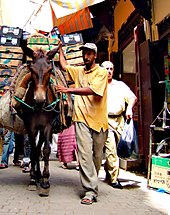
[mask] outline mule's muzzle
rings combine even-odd
[[[42,109],[45,105],[46,101],[46,100],[41,101],[43,100],[35,100],[34,98],[34,108],[38,110]]]
[[[46,102],[46,93],[41,85],[39,86],[38,87],[34,93],[34,99],[33,97],[35,108],[40,109],[43,107],[44,107],[44,106]]]

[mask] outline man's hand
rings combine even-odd
[[[58,84],[57,86],[56,84],[56,92],[60,92],[67,93],[68,92],[68,88],[67,88],[63,86]]]
[[[126,113],[126,119],[131,119],[133,115],[132,108],[127,108]]]

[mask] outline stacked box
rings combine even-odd
[[[82,50],[81,52],[80,47],[82,46],[81,42],[80,44],[71,45],[67,45],[63,46],[64,53],[68,64],[73,65],[81,65],[85,62],[83,62],[82,54]]]
[[[35,51],[41,48],[43,50],[47,51],[52,50],[52,49],[57,47],[59,43],[60,40],[57,38],[49,38],[38,36],[34,35],[36,36],[31,36],[31,37],[27,39],[27,46],[30,48]],[[56,54],[54,58],[55,61],[58,61],[58,54]],[[28,57],[27,58],[28,61],[33,60]]]
[[[82,34],[80,33],[74,33],[72,34],[68,34],[61,36],[61,40],[64,46],[65,45],[69,45],[82,44],[83,42]]]
[[[36,36],[31,36],[31,37],[27,39],[27,46],[33,50],[35,51],[41,48],[43,50],[47,51],[52,50],[52,49],[57,47],[60,41],[60,39],[56,38],[47,38],[43,36],[38,36],[34,35]],[[72,45],[64,43],[63,46],[63,48],[68,64],[73,65],[79,65],[83,64],[82,51],[79,49],[82,44],[83,43],[72,44]],[[59,61],[58,53],[57,53],[54,58],[54,61]],[[28,57],[27,56],[27,61],[33,60]],[[81,39],[80,42],[82,41]]]
[[[23,30],[17,27],[1,26],[0,27],[0,45],[7,46],[20,46],[21,37],[22,37]]]
[[[11,83],[12,79],[16,72],[17,67],[21,65],[23,60],[23,52],[21,48],[22,47],[6,46],[0,46],[0,97],[4,94],[6,90],[4,88],[5,86],[9,86]]]
[[[150,179],[149,185],[154,188],[163,189],[168,192],[170,192],[170,158],[161,158],[163,157],[153,155],[152,158],[151,176],[151,181]]]

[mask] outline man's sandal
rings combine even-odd
[[[82,198],[81,203],[81,204],[90,205],[94,202],[97,202],[97,198],[94,196],[90,198],[91,197],[89,197],[86,196]]]

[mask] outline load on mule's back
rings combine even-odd
[[[66,95],[66,99],[67,105],[64,105],[63,96],[62,94],[55,94],[54,82],[59,80],[62,84],[66,85],[65,77],[60,70],[54,70],[54,65],[51,61],[58,50],[58,47],[46,53],[41,49],[36,51],[36,52],[26,46],[22,46],[23,52],[33,60],[27,65],[21,65],[20,71],[26,67],[27,71],[23,78],[16,84],[17,86],[14,95],[13,105],[17,111],[18,116],[24,121],[24,125],[27,133],[28,133],[29,139],[31,146],[31,170],[30,174],[31,180],[29,184],[29,190],[36,190],[37,182],[41,182],[40,183],[39,195],[43,196],[47,196],[49,193],[50,184],[49,183],[49,158],[51,150],[50,145],[52,139],[53,125],[58,125],[58,132],[65,127],[67,127],[67,119],[71,119],[72,109],[72,103],[70,95]],[[42,144],[43,146],[43,155],[44,167],[42,175],[41,174],[39,159],[41,152]],[[39,131],[39,139],[36,147],[36,138]],[[57,79],[58,76],[61,79]]]

